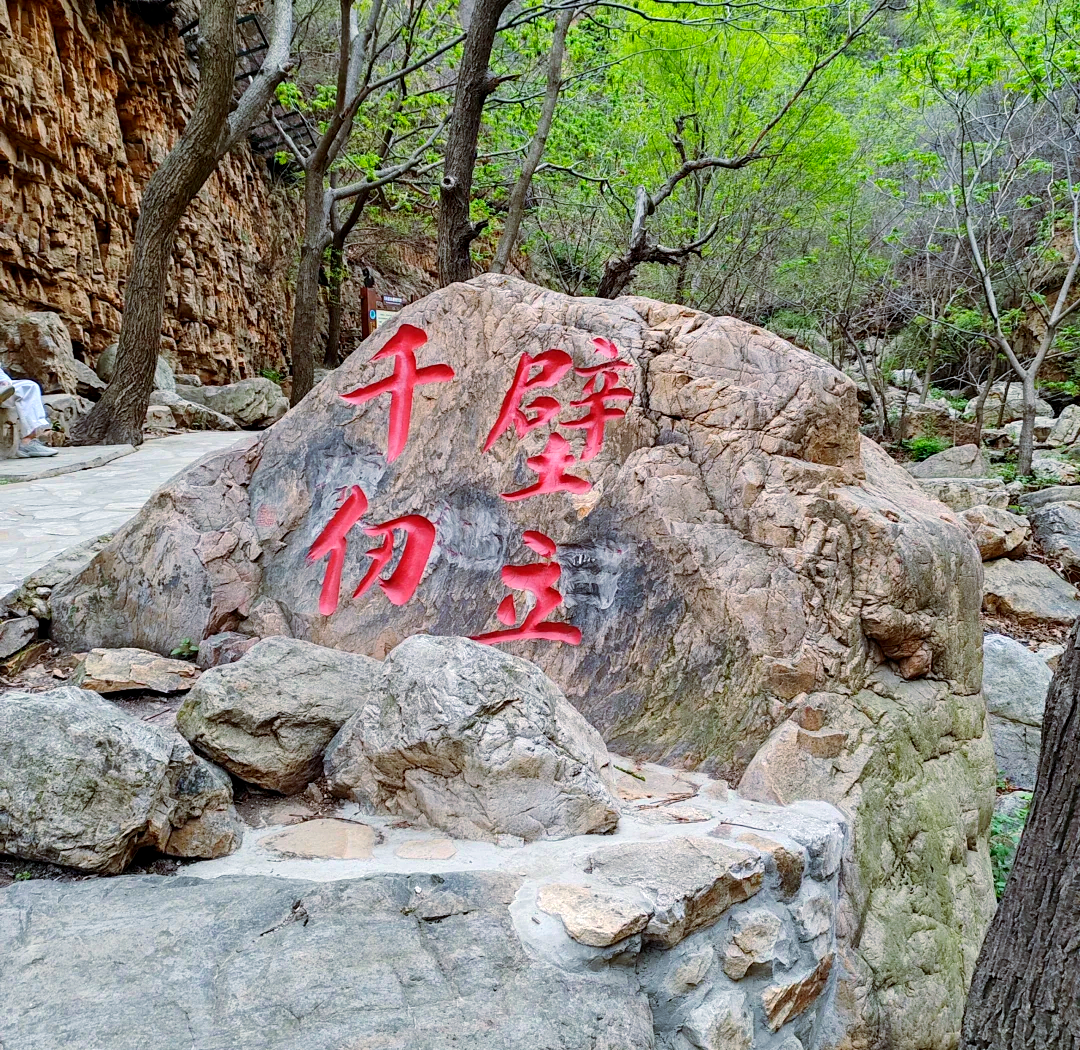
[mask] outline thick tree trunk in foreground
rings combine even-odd
[[[199,26],[200,60],[200,85],[194,112],[179,140],[149,180],[143,193],[134,238],[134,255],[125,290],[123,319],[119,339],[114,380],[88,415],[72,431],[72,444],[140,444],[160,344],[166,283],[177,228],[187,206],[213,172],[219,159],[218,148],[227,122],[233,94],[236,53],[236,0],[208,0],[202,7]]]
[[[488,65],[500,18],[509,0],[477,0],[473,9],[459,69],[453,112],[445,153],[444,175],[441,181],[438,229],[438,260],[440,286],[469,279],[473,276],[470,245],[482,228],[470,222],[471,189],[476,159],[476,151],[484,105],[495,85],[489,74]]]
[[[1050,688],[1044,716],[1038,773],[1030,814],[1003,897],[980,953],[968,998],[961,1035],[961,1050],[1077,1050],[1080,1046],[1080,652],[1076,624]]]

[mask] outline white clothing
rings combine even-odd
[[[48,429],[51,425],[44,406],[40,387],[35,382],[28,380],[12,380],[0,367],[0,385],[11,383],[15,389],[14,402],[21,423],[22,437],[28,437],[43,429]]]

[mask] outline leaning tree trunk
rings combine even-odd
[[[89,414],[77,423],[70,436],[73,444],[140,444],[160,345],[166,283],[177,229],[187,206],[217,167],[221,139],[226,130],[233,93],[236,56],[236,0],[204,0],[199,21],[200,83],[195,109],[179,140],[149,180],[142,195],[134,239],[133,262],[125,287],[123,316],[113,380]]]
[[[508,0],[476,0],[470,19],[458,74],[453,113],[445,150],[444,174],[440,184],[440,198],[438,228],[438,260],[440,286],[472,278],[471,244],[484,226],[470,222],[471,192],[481,120],[486,99],[495,86],[489,74],[488,65],[501,14],[508,5]]]
[[[1080,650],[1075,623],[1049,691],[1044,714],[1038,772],[1030,813],[1001,902],[983,944],[968,997],[961,1035],[961,1050],[1077,1050],[1080,1046],[1080,785]]]
[[[1021,476],[1031,475],[1034,446],[1034,427],[1036,415],[1036,392],[1034,378],[1029,372],[1025,372],[1022,377],[1023,409],[1021,430],[1018,445],[1017,468],[1017,474]]]

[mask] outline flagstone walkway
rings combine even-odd
[[[143,506],[154,491],[181,469],[210,452],[226,448],[240,440],[250,440],[252,436],[218,432],[199,432],[146,441],[136,452],[102,466],[41,480],[0,485],[0,596],[66,548],[103,533],[113,532]]]

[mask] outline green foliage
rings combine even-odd
[[[265,368],[260,371],[259,375],[264,378],[268,379],[276,384],[280,386],[282,382],[283,378],[282,374],[276,370],[271,368]]]
[[[33,877],[31,872],[26,870],[15,873],[14,880],[18,882],[25,881],[30,881]]]
[[[918,461],[924,460],[943,451],[950,446],[949,442],[942,438],[935,436],[925,435],[902,441],[902,448],[909,453],[913,460]]]
[[[170,656],[182,659],[190,659],[197,655],[198,651],[198,645],[193,642],[191,638],[183,638],[177,646],[170,651]]]
[[[1002,898],[1008,878],[1014,862],[1016,851],[1028,817],[1032,795],[1029,791],[1016,793],[1023,803],[1011,814],[996,813],[992,816],[990,828],[989,844],[995,892],[998,901]]]

